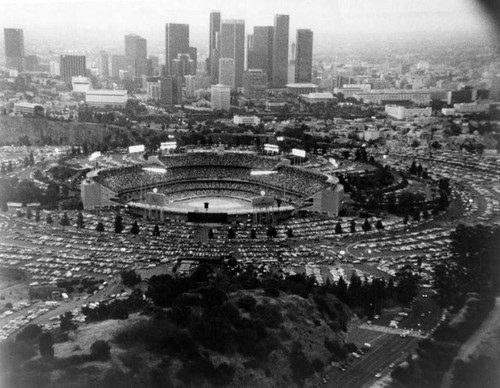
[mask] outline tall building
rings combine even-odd
[[[146,74],[147,60],[147,43],[146,39],[142,38],[138,35],[134,34],[125,35],[125,52],[126,68],[131,76],[140,76]]]
[[[194,75],[196,72],[194,61],[191,59],[189,54],[185,53],[181,54],[178,54],[176,59],[172,60],[172,69],[173,75],[175,75],[182,78],[186,75]]]
[[[219,75],[218,79],[220,84],[226,85],[231,87],[231,89],[235,89],[235,71],[234,60],[231,58],[219,58]]]
[[[177,59],[178,54],[189,54],[189,25],[185,24],[167,23],[166,26],[166,75],[171,75],[175,74],[173,67],[173,63],[174,59]]]
[[[226,85],[219,84],[211,86],[211,110],[221,110],[230,111],[230,87]]]
[[[249,34],[248,36],[247,34],[247,69],[251,69],[256,68],[255,66],[254,47],[253,39],[254,35]]]
[[[159,58],[156,56],[150,56],[147,60],[146,75],[150,77],[153,76],[159,76],[160,73],[159,68]]]
[[[248,69],[261,69],[270,77],[272,73],[273,57],[273,42],[274,28],[271,26],[254,26],[253,43],[253,61],[252,66],[248,65]]]
[[[192,98],[195,96],[196,84],[196,76],[194,75],[187,75],[183,78],[185,78],[185,96],[188,98]]]
[[[312,78],[312,64],[313,42],[313,32],[309,29],[299,29],[298,28],[296,38],[295,80],[294,82],[299,83],[307,83],[311,82]]]
[[[295,75],[296,65],[296,43],[292,42],[291,46],[291,50],[290,61],[288,67],[288,84],[292,84],[295,83],[295,79],[296,73]]]
[[[126,61],[125,56],[121,55],[114,55],[112,56],[111,65],[111,76],[114,78],[119,78],[120,72],[120,70],[125,70],[126,68]]]
[[[19,71],[23,71],[24,69],[25,54],[24,47],[24,38],[22,29],[4,28],[5,53],[6,61],[6,67],[9,68],[15,69]]]
[[[109,56],[106,51],[102,51],[100,52],[99,63],[99,72],[100,76],[105,77],[109,77]]]
[[[191,60],[193,61],[194,67],[194,72],[190,73],[193,75],[197,74],[196,73],[197,65],[198,61],[197,56],[197,48],[195,47],[189,47],[189,53],[188,51]]]
[[[160,77],[160,99],[161,103],[169,105],[178,104],[182,103],[182,79],[176,76],[169,76],[165,77]]]
[[[238,88],[243,86],[243,78],[245,54],[245,24],[244,20],[223,20],[221,26],[219,58],[232,58],[234,61],[235,87]]]
[[[71,84],[72,77],[79,76],[86,76],[86,56],[70,55],[60,55],[60,68],[61,76],[62,80],[68,84]]]
[[[39,64],[39,60],[38,56],[34,55],[29,55],[25,57],[25,69],[28,71],[36,71]]]
[[[267,81],[267,76],[262,69],[250,69],[244,72],[243,89],[243,94],[246,98],[253,99],[265,99],[267,95],[266,89]]]
[[[493,100],[494,101],[500,101],[500,74],[496,74],[493,78],[492,83],[489,94],[489,98]]]
[[[217,11],[212,11],[210,14],[210,22],[209,43],[208,58],[207,65],[207,69],[208,73],[212,76],[218,63],[218,57],[215,52],[217,45],[217,34],[220,33],[221,27],[221,13]]]
[[[281,88],[285,87],[287,83],[288,57],[289,33],[289,15],[275,15],[274,23],[273,44],[272,74],[271,79],[271,86],[274,88]]]

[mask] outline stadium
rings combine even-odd
[[[286,218],[297,210],[310,211],[337,216],[343,193],[343,189],[336,178],[304,168],[291,166],[288,159],[266,156],[248,152],[208,151],[210,152],[193,152],[149,157],[147,161],[113,168],[92,170],[81,186],[82,200],[85,209],[113,206],[124,206],[130,213],[152,220],[176,219],[197,222],[218,222],[222,223],[234,221],[262,223],[267,223]]]

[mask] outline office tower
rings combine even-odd
[[[173,75],[175,75],[182,78],[186,75],[193,74],[194,61],[190,59],[190,55],[186,53],[177,54],[177,58],[172,61],[172,69]]]
[[[25,67],[27,71],[35,71],[37,68],[39,64],[39,58],[35,55],[29,55],[25,57]]]
[[[49,72],[51,76],[59,76],[61,75],[60,70],[60,66],[59,62],[55,61],[50,61],[49,64]]]
[[[23,29],[4,28],[5,53],[6,61],[6,67],[22,71],[24,70],[24,61],[25,59]]]
[[[102,51],[100,52],[99,63],[99,73],[101,77],[105,77],[105,78],[109,77],[109,56],[106,51]]]
[[[494,101],[500,101],[500,74],[496,74],[493,78],[492,83],[492,85],[489,92],[489,98]]]
[[[173,63],[174,59],[177,59],[178,54],[189,54],[189,24],[184,24],[168,23],[166,26],[166,74],[171,75],[175,74],[173,68]]]
[[[234,60],[231,58],[219,58],[219,75],[218,79],[220,84],[226,85],[231,87],[231,89],[235,89],[235,71]]]
[[[309,29],[297,29],[296,42],[295,79],[295,83],[310,83],[312,79],[312,64],[313,42],[313,32]]]
[[[244,72],[243,87],[243,95],[250,99],[265,99],[267,95],[266,87],[267,83],[267,74],[260,69],[250,69]]]
[[[272,73],[273,57],[273,42],[274,28],[271,26],[254,26],[253,43],[253,51],[254,61],[251,68],[249,64],[248,69],[262,69],[265,74],[270,77]]]
[[[195,97],[196,83],[196,76],[194,75],[187,75],[183,78],[185,78],[185,95],[187,98],[191,98]]]
[[[219,58],[214,51],[217,47],[217,35],[221,29],[221,13],[217,11],[212,11],[210,14],[210,20],[209,45],[207,67],[208,74],[213,77],[213,69],[217,66]]]
[[[247,34],[247,69],[252,69],[256,68],[255,65],[254,52],[253,35],[249,34],[248,36]]]
[[[112,57],[111,70],[111,76],[114,78],[119,78],[120,72],[120,70],[125,70],[126,68],[126,60],[125,56],[121,55],[113,55]]]
[[[221,110],[230,111],[230,87],[226,85],[219,84],[211,86],[211,110]]]
[[[161,103],[169,105],[178,104],[182,103],[182,79],[178,77],[174,76],[168,76],[160,78],[160,87]]]
[[[189,52],[188,52],[190,57],[193,62],[194,70],[189,74],[194,75],[196,74],[198,58],[197,60],[197,48],[195,47],[189,47]]]
[[[152,100],[159,101],[161,97],[161,92],[160,77],[148,77],[146,81],[146,87],[148,98]]]
[[[231,58],[234,60],[235,88],[242,87],[243,83],[244,62],[245,56],[245,24],[243,20],[223,20],[221,25],[219,58]]]
[[[296,65],[296,44],[294,41],[291,45],[291,51],[290,62],[288,68],[288,83],[295,83],[295,79],[296,73],[295,75]]]
[[[147,43],[146,39],[142,38],[138,35],[134,34],[129,34],[125,36],[125,52],[126,68],[131,76],[140,76],[146,74],[147,60]]]
[[[160,74],[159,59],[157,56],[150,56],[147,60],[147,62],[146,75],[150,77],[153,76],[159,76]]]
[[[86,76],[86,60],[85,56],[71,55],[60,55],[60,68],[61,76],[62,80],[68,84],[71,84],[72,77],[77,76]]]
[[[271,79],[271,84],[273,88],[282,88],[286,86],[287,80],[288,58],[289,30],[289,15],[275,15],[274,23],[273,46],[272,74]]]

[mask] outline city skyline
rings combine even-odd
[[[399,32],[465,31],[469,30],[492,31],[493,27],[477,3],[468,0],[435,2],[427,0],[414,4],[408,1],[378,1],[374,4],[365,0],[341,0],[329,2],[321,0],[309,4],[302,0],[283,2],[273,0],[264,2],[259,1],[248,4],[241,2],[216,1],[204,2],[196,0],[185,2],[171,1],[166,4],[155,1],[147,2],[140,0],[97,2],[93,0],[80,1],[72,0],[66,1],[26,0],[19,2],[7,0],[0,21],[2,28],[20,28],[24,30],[26,42],[38,38],[60,43],[66,43],[61,39],[86,40],[93,45],[111,45],[119,43],[125,34],[133,33],[143,36],[151,47],[162,46],[164,26],[168,23],[190,24],[191,45],[197,48],[202,55],[208,55],[210,21],[209,16],[211,11],[219,11],[225,19],[245,19],[246,33],[252,31],[254,26],[272,25],[275,14],[290,14],[289,35],[292,43],[297,29],[312,28],[315,34],[315,46],[321,47],[327,44],[332,35],[339,36],[363,34],[393,34]],[[300,12],[307,6],[308,13]],[[32,12],[33,7],[37,7],[37,12]]]

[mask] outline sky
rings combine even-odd
[[[391,34],[434,31],[449,31],[488,30],[492,28],[489,20],[475,0],[243,0],[41,0],[0,0],[0,28],[23,28],[26,42],[29,38],[56,41],[77,39],[90,41],[92,46],[101,44],[123,43],[123,36],[128,33],[138,33],[148,40],[148,47],[163,45],[165,24],[170,22],[190,24],[191,45],[197,46],[202,54],[208,45],[209,13],[213,10],[221,11],[222,19],[244,19],[247,34],[252,32],[254,25],[273,25],[274,14],[290,14],[290,38],[293,42],[296,28],[311,28],[316,38],[326,40],[332,36],[343,36],[353,34]]]

